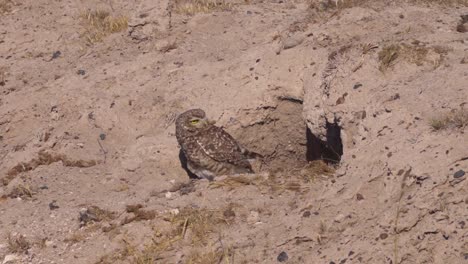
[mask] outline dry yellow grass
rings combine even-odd
[[[231,177],[218,181],[214,181],[210,183],[210,188],[225,188],[229,190],[235,189],[239,187],[251,185],[256,187],[261,190],[279,193],[286,191],[304,192],[309,190],[310,186],[308,183],[314,182],[319,176],[328,177],[334,173],[334,169],[320,160],[311,162],[302,168],[297,169],[290,172],[286,176],[276,177],[276,174],[272,174],[267,177],[247,175]],[[283,181],[283,179],[287,178],[289,179],[287,181]]]
[[[468,124],[468,112],[466,109],[462,108],[460,109],[454,110],[449,113],[440,115],[437,117],[432,118],[429,120],[429,124],[435,132],[436,131],[452,128],[457,128],[461,129],[466,127]]]
[[[448,51],[446,48],[438,46],[431,47],[421,46],[418,45],[419,41],[415,41],[415,45],[403,44],[392,44],[384,46],[378,54],[379,64],[380,62],[379,70],[383,72],[395,65],[400,59],[413,64],[420,66],[427,64],[431,65],[434,69],[438,67],[442,62],[445,56]]]
[[[174,11],[181,14],[192,15],[199,13],[207,13],[217,11],[226,11],[232,9],[232,4],[224,0],[176,0],[174,6]]]
[[[145,244],[143,249],[139,249],[129,238],[122,239],[123,245],[121,249],[109,255],[103,256],[97,263],[103,264],[106,263],[112,263],[118,260],[128,261],[129,263],[142,264],[150,264],[155,263],[161,258],[161,254],[173,248],[176,243],[187,244],[194,248],[204,248],[208,245],[213,234],[219,231],[222,226],[230,223],[235,215],[232,211],[232,207],[228,206],[227,208],[219,209],[199,209],[187,208],[181,209],[178,214],[170,213],[162,218],[169,223],[171,227],[163,233],[155,229],[150,242]],[[222,250],[221,253],[217,251],[202,254],[194,253],[189,256],[189,263],[220,263],[218,262],[209,262],[210,260],[222,258],[228,255],[229,251]]]
[[[24,198],[31,198],[33,195],[34,194],[30,187],[27,185],[19,184],[12,189],[8,196],[8,197],[13,198],[19,198],[17,197]]]
[[[197,251],[193,251],[187,258],[186,264],[216,264],[223,263],[223,260],[225,260],[224,264],[225,263],[230,263],[229,260],[231,255],[231,250],[229,249],[223,250],[225,249],[220,249],[218,250],[210,251],[206,253],[201,253]]]
[[[82,37],[85,38],[88,43],[92,44],[97,42],[101,42],[105,37],[113,33],[120,32],[127,29],[128,25],[128,18],[125,16],[112,16],[109,12],[102,10],[89,10],[82,13],[80,17],[83,23],[84,28],[84,32],[82,33]]]

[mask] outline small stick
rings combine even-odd
[[[97,141],[104,155],[104,163],[106,163],[107,155],[106,156],[107,152],[103,147],[102,144],[101,144],[99,139],[97,139]]]
[[[186,232],[188,224],[188,218],[186,218],[184,224],[183,228],[182,237],[184,240]]]

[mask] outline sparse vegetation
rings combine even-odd
[[[30,242],[22,235],[15,235],[9,234],[7,238],[8,244],[8,248],[9,252],[14,253],[27,253],[28,250],[31,246]]]
[[[89,10],[81,14],[81,18],[83,23],[84,31],[81,36],[86,39],[87,42],[91,44],[95,43],[100,42],[107,36],[113,33],[120,32],[128,28],[128,18],[125,16],[112,16],[108,11],[100,10]]]
[[[402,44],[392,44],[384,46],[378,54],[378,58],[380,63],[379,70],[383,72],[392,67],[396,63],[397,59],[400,59],[416,65],[421,66],[426,63],[430,63],[436,69],[441,63],[445,55],[449,51],[445,48],[440,46],[428,47],[421,45],[419,45],[419,41],[413,41],[414,45]]]
[[[437,117],[432,118],[429,120],[429,124],[435,132],[436,131],[452,128],[458,128],[460,129],[466,127],[468,124],[468,112],[466,109],[462,108],[460,109],[454,110],[449,113],[441,115]]]
[[[175,0],[174,11],[177,13],[189,15],[193,15],[197,13],[207,13],[217,11],[224,11],[232,9],[232,4],[227,2],[226,0]]]
[[[398,57],[399,55],[400,47],[399,45],[391,44],[393,45],[386,46],[378,53],[378,57],[380,62],[380,68],[379,66],[380,71],[384,72],[387,68],[389,68]]]
[[[8,196],[8,197],[13,198],[31,198],[33,195],[34,194],[30,187],[27,185],[19,184],[12,189]]]
[[[10,0],[0,0],[0,15],[3,14],[10,12],[11,10],[12,1]]]
[[[207,246],[212,234],[218,231],[221,226],[231,223],[235,215],[232,210],[232,206],[221,209],[200,209],[186,208],[182,209],[177,213],[170,213],[162,217],[171,227],[164,232],[155,229],[150,242],[144,245],[143,249],[139,249],[131,240],[127,238],[122,240],[123,244],[122,248],[110,255],[103,256],[97,263],[111,263],[116,260],[129,260],[133,263],[142,264],[153,263],[160,258],[160,255],[171,248],[177,243],[187,243],[196,249]],[[224,249],[220,251],[218,250],[204,254],[200,254],[196,251],[188,257],[190,263],[220,263],[209,261],[222,259],[228,256],[230,251]],[[140,206],[136,205],[127,207],[127,211],[141,211]]]
[[[217,264],[222,263],[223,260],[226,260],[226,263],[229,263],[229,259],[231,255],[231,250],[227,249],[228,250],[221,249],[219,250],[210,251],[206,253],[201,253],[197,251],[193,251],[188,257],[186,263],[189,264]]]

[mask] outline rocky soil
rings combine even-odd
[[[95,1],[0,0],[0,263],[327,263],[468,263],[467,121],[468,117],[468,2],[464,0],[378,1],[353,0],[335,1],[294,1],[124,0]],[[223,176],[213,181],[191,179],[181,165],[174,125],[175,116],[189,108],[201,108],[246,147],[265,156],[252,175]]]

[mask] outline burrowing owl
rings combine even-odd
[[[253,171],[249,160],[261,156],[243,148],[233,137],[221,128],[214,125],[214,122],[207,119],[204,111],[200,109],[191,109],[179,115],[176,120],[176,136],[179,144],[187,160],[187,167],[192,173],[201,178],[206,178],[210,180],[217,176],[224,175],[247,173],[252,173]]]

